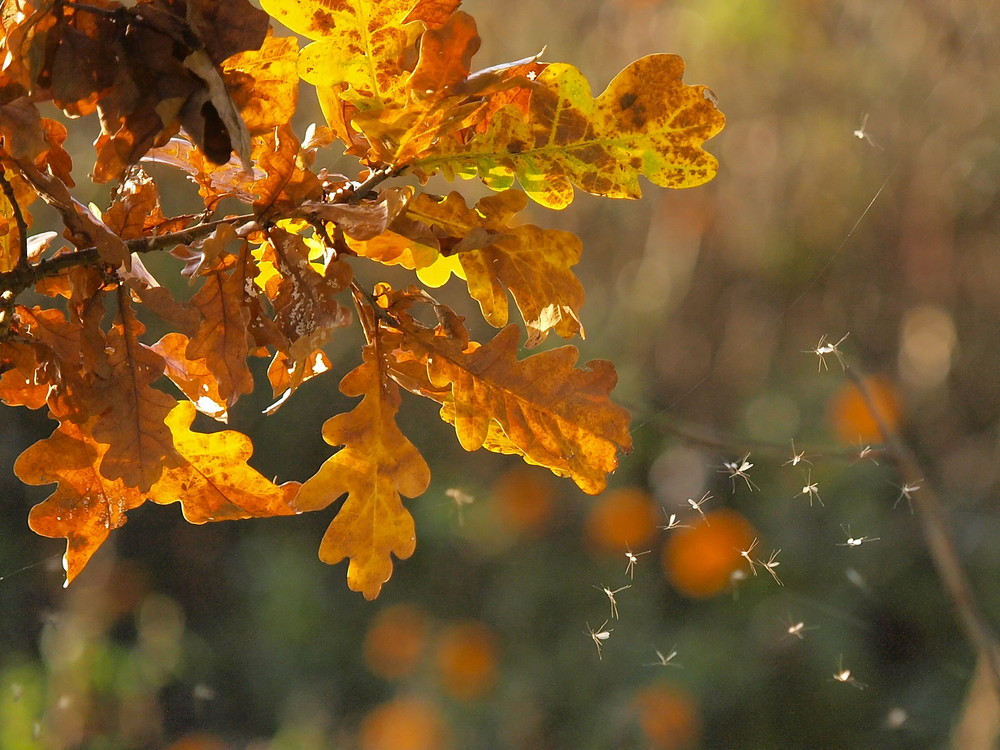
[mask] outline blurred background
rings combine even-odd
[[[530,207],[523,220],[580,234],[586,247],[578,270],[587,291],[581,359],[610,358],[621,375],[615,398],[632,411],[635,447],[598,498],[505,456],[464,453],[432,404],[405,398],[400,421],[433,469],[432,488],[408,505],[416,518],[418,546],[371,604],[345,588],[346,566],[326,567],[315,555],[334,508],[305,516],[192,527],[175,507],[141,507],[65,591],[59,558],[65,542],[37,537],[26,527],[27,511],[52,489],[20,486],[10,467],[19,453],[54,427],[42,414],[7,409],[0,418],[0,747],[205,750],[530,748],[617,749],[845,747],[913,748],[992,747],[998,712],[974,681],[975,657],[937,580],[901,480],[879,452],[872,420],[833,356],[823,372],[813,351],[824,335],[861,369],[941,496],[979,603],[993,624],[1000,614],[998,494],[1000,387],[1000,12],[984,0],[673,0],[553,0],[549,3],[466,1],[484,40],[474,68],[526,57],[546,46],[545,59],[576,64],[598,92],[630,61],[653,52],[675,52],[687,60],[686,82],[712,87],[729,124],[707,147],[722,163],[716,180],[680,193],[647,186],[642,201],[612,201],[581,194],[563,213]],[[307,478],[330,453],[319,432],[325,418],[354,404],[339,394],[337,372],[307,383],[273,418],[259,415],[271,398],[261,366],[258,391],[237,407],[230,426],[254,436],[256,468],[281,480]],[[94,122],[77,121],[72,136],[77,174],[90,168]],[[355,329],[329,347],[339,374],[356,366],[359,337]],[[461,281],[434,294],[476,320]],[[479,197],[481,185],[441,183],[428,189]],[[321,116],[307,97],[295,120],[301,128]],[[746,462],[754,489],[723,467]],[[318,166],[350,170],[334,153]],[[740,554],[754,542],[755,575]],[[371,281],[392,276],[374,268],[358,270]],[[177,181],[178,206],[190,187]]]

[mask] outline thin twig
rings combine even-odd
[[[55,276],[72,267],[99,264],[101,260],[96,248],[87,248],[54,257],[26,267],[18,268],[6,273],[0,273],[0,290],[11,293],[15,297],[44,278]],[[210,234],[221,225],[226,224],[246,223],[255,220],[254,214],[245,214],[196,225],[183,230],[150,237],[140,238],[123,241],[130,252],[144,253],[194,241]]]
[[[16,198],[13,187],[6,177],[5,168],[0,164],[0,187],[11,206],[18,231],[19,248],[20,252],[16,264],[15,268],[25,268],[29,265],[27,257],[28,253],[27,236],[28,238],[28,227]]]
[[[374,190],[374,188],[382,182],[401,173],[402,168],[389,166],[381,168],[374,169],[369,176],[355,187],[345,202],[349,204],[357,204]]]
[[[732,439],[721,436],[702,425],[683,424],[675,419],[662,419],[660,415],[655,415],[647,421],[657,420],[660,428],[681,438],[684,442],[735,454],[751,451],[755,454],[763,454],[773,458],[777,458],[788,455],[788,445],[756,440]],[[811,457],[821,456],[825,459],[844,460],[857,460],[859,451],[807,444],[798,446]],[[872,446],[878,450],[882,446]]]
[[[1000,652],[995,635],[982,613],[960,561],[949,524],[940,499],[930,482],[923,482],[919,492],[911,494],[925,541],[941,582],[951,599],[966,637],[989,667],[990,678],[996,695],[1000,697]],[[846,373],[858,388],[883,438],[888,456],[893,460],[905,484],[919,484],[927,474],[912,451],[889,424],[863,378],[851,367],[846,367]]]

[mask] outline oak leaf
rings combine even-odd
[[[58,483],[57,489],[47,499],[33,508],[29,516],[29,527],[43,536],[68,539],[64,562],[67,586],[78,574],[113,530],[126,524],[126,512],[140,506],[147,499],[162,505],[180,502],[185,519],[193,523],[295,514],[290,502],[300,485],[294,482],[275,485],[245,463],[252,453],[250,438],[230,430],[208,434],[196,433],[189,429],[196,412],[193,404],[180,402],[165,419],[181,459],[173,466],[165,469],[161,477],[145,493],[128,486],[119,479],[108,479],[98,468],[107,456],[108,446],[97,441],[90,432],[91,423],[75,424],[64,420],[52,435],[25,449],[14,465],[15,474],[25,483],[39,485]]]
[[[227,59],[222,65],[223,77],[234,103],[238,107],[248,132],[252,135],[263,133],[288,122],[289,113],[294,112],[297,104],[298,84],[297,70],[298,44],[294,37],[275,37],[270,31],[259,49],[253,49],[238,53]]]
[[[108,228],[122,239],[127,240],[143,237],[147,229],[155,227],[164,221],[160,206],[158,189],[152,179],[140,168],[133,168],[122,182],[110,207],[103,214],[102,219]]]
[[[294,504],[303,511],[322,509],[346,492],[346,500],[327,530],[320,547],[320,558],[331,565],[350,557],[347,579],[351,590],[362,592],[366,599],[374,599],[392,573],[391,553],[400,559],[407,559],[415,550],[415,529],[412,517],[402,504],[400,496],[416,497],[425,491],[430,481],[429,468],[417,450],[400,431],[394,420],[400,401],[398,386],[387,377],[388,364],[385,351],[377,339],[363,348],[364,363],[344,377],[339,388],[345,395],[365,397],[351,412],[333,417],[323,427],[324,440],[331,445],[344,447],[325,462],[317,473],[304,484]]]
[[[616,469],[618,452],[630,452],[632,447],[628,412],[607,398],[617,379],[612,363],[602,360],[589,361],[581,370],[574,367],[579,353],[573,346],[565,346],[518,360],[516,356],[520,333],[516,325],[504,328],[494,339],[481,347],[408,325],[401,346],[426,361],[430,384],[439,388],[449,386],[454,404],[454,424],[461,446],[470,451],[482,448],[490,433],[490,421],[495,420],[511,444],[532,463],[551,468],[557,474],[570,475],[580,488],[590,494],[596,494],[606,487],[606,475]]]
[[[190,523],[201,524],[208,522],[296,514],[291,502],[301,484],[297,482],[273,483],[246,463],[254,451],[250,438],[236,431],[228,430],[205,434],[189,430],[196,413],[193,403],[182,401],[167,415],[166,424],[172,432],[175,447],[182,458],[179,465],[165,469],[162,476],[149,491],[149,500],[162,505],[180,501],[185,519]]]
[[[274,323],[284,338],[268,370],[268,375],[275,397],[282,396],[265,411],[271,414],[305,381],[329,369],[330,363],[320,349],[331,337],[336,329],[349,325],[352,320],[351,310],[336,300],[336,295],[347,289],[353,277],[351,265],[335,259],[318,271],[309,260],[309,251],[302,237],[279,228],[268,231],[268,243],[263,249],[262,258],[274,264],[276,272],[265,284],[265,290],[271,300],[275,315]]]
[[[189,342],[185,355],[187,359],[204,359],[208,368],[215,377],[220,398],[229,408],[243,395],[253,391],[253,377],[247,364],[250,348],[249,326],[251,315],[245,300],[245,278],[242,267],[243,263],[233,255],[222,255],[214,270],[204,276],[204,284],[190,300],[202,313],[203,319],[195,335]]]
[[[375,5],[368,0],[347,0],[333,4],[319,4],[305,0],[263,0],[262,7],[273,17],[294,31],[316,41],[302,49],[299,62],[299,75],[314,86],[332,89],[360,109],[379,108],[391,103],[404,103],[406,99],[405,81],[406,65],[405,56],[423,30],[423,23],[407,21],[407,16],[417,3],[413,0],[383,0]]]
[[[296,208],[301,203],[308,200],[319,200],[323,193],[323,187],[316,175],[302,167],[300,142],[287,122],[271,131],[255,138],[253,154],[256,166],[255,175],[259,172],[264,173],[251,184],[250,190],[258,195],[253,202],[255,212],[262,217]]]
[[[49,378],[44,376],[43,372],[46,368],[45,353],[43,347],[37,343],[8,340],[0,342],[0,399],[6,406],[25,406],[30,409],[38,409],[46,404],[50,388]]]
[[[165,335],[158,341],[148,347],[163,358],[165,362],[165,374],[189,400],[197,410],[212,418],[224,423],[228,422],[228,405],[219,392],[219,384],[204,358],[190,359],[185,355],[190,339],[182,333],[173,332]]]
[[[222,165],[215,165],[208,161],[203,153],[187,138],[175,136],[162,145],[151,149],[142,157],[142,161],[168,165],[181,170],[199,187],[199,194],[208,210],[212,211],[222,199],[231,197],[250,205],[256,198],[252,188],[255,179],[262,179],[265,175],[259,168],[248,174],[235,158]]]
[[[99,468],[109,448],[108,444],[101,444],[90,434],[89,425],[63,421],[50,437],[33,444],[20,455],[14,465],[14,471],[23,482],[34,485],[58,483],[56,490],[44,501],[33,508],[29,515],[29,527],[42,536],[67,539],[67,549],[64,558],[67,585],[76,577],[113,529],[121,527],[126,521],[126,512],[141,505],[146,498],[137,488],[129,487],[120,479],[109,479]]]
[[[422,193],[407,206],[407,217],[428,224],[441,234],[455,239],[451,249],[459,259],[472,297],[479,301],[485,320],[495,327],[504,327],[508,322],[507,290],[514,297],[529,332],[528,349],[540,344],[550,329],[566,339],[583,332],[578,313],[585,297],[582,285],[570,268],[578,262],[582,251],[582,242],[577,236],[563,231],[542,229],[533,225],[509,226],[510,220],[526,207],[527,199],[521,191],[511,190],[479,200],[474,210],[467,208],[461,195],[453,192],[440,201]]]
[[[96,315],[89,319],[93,324],[84,328],[85,361],[89,366],[95,401],[93,411],[96,415],[91,431],[95,439],[109,447],[102,457],[100,467],[101,474],[111,480],[120,479],[128,486],[146,492],[160,476],[165,467],[175,465],[178,459],[170,431],[163,421],[176,403],[175,399],[150,385],[163,374],[165,364],[162,357],[140,343],[139,338],[146,328],[137,318],[128,299],[127,291],[120,287],[117,292],[118,315],[110,330],[103,337],[95,326],[99,319]],[[96,302],[91,308],[98,313],[102,310]]]
[[[682,84],[684,61],[676,55],[656,54],[639,59],[623,69],[595,101],[586,78],[573,65],[549,64],[536,79],[527,117],[515,106],[505,107],[493,117],[487,130],[465,143],[452,139],[441,141],[439,153],[414,161],[413,167],[424,176],[440,171],[447,176],[479,177],[493,190],[509,189],[516,177],[530,198],[550,208],[564,208],[573,200],[573,185],[596,195],[620,198],[638,198],[641,194],[638,178],[641,174],[658,186],[678,188],[699,185],[713,178],[717,170],[716,158],[702,149],[702,143],[723,129],[724,117],[715,105],[712,93],[704,87]]]
[[[127,269],[130,264],[130,252],[120,237],[116,234],[86,206],[72,197],[65,183],[57,177],[44,174],[33,166],[19,162],[20,169],[46,203],[58,211],[66,227],[66,236],[75,245],[81,249],[95,247],[102,260],[115,267],[125,265]]]

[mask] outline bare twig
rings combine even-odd
[[[0,187],[11,206],[11,208],[17,226],[19,247],[20,252],[16,264],[16,268],[26,268],[28,265],[28,248],[27,243],[28,231],[28,227],[16,198],[13,187],[7,179],[4,168],[0,164]]]
[[[724,452],[737,454],[749,451],[777,460],[788,455],[788,444],[755,440],[751,441],[743,439],[724,437],[703,426],[682,423],[675,419],[664,419],[659,415],[654,415],[649,421],[656,419],[660,428],[673,434],[685,442]],[[858,459],[858,451],[824,446],[807,444],[801,453],[814,457],[821,455],[825,459],[849,461]]]
[[[403,168],[387,166],[382,168],[374,169],[366,179],[356,185],[345,202],[351,204],[356,204],[369,195],[377,185],[389,178],[394,177],[400,174]]]
[[[960,624],[966,636],[988,668],[990,679],[996,695],[1000,696],[1000,648],[989,624],[983,616],[957,553],[949,524],[940,499],[931,482],[919,484],[927,474],[912,451],[889,424],[863,378],[854,368],[848,367],[844,370],[859,390],[883,438],[887,454],[894,462],[905,485],[920,484],[921,490],[911,495],[927,547],[940,579],[956,610]]]
[[[0,273],[0,290],[11,293],[15,297],[44,278],[55,276],[72,267],[99,264],[101,260],[96,248],[87,248],[54,257],[22,268],[18,268],[6,273]],[[124,241],[125,246],[132,252],[144,253],[194,241],[210,234],[221,225],[245,223],[256,220],[253,214],[245,214],[196,225],[186,229],[151,237],[140,238]]]

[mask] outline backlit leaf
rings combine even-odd
[[[158,190],[154,182],[140,168],[133,168],[116,193],[115,200],[101,218],[110,230],[125,240],[142,237],[146,229],[155,226],[164,220],[160,207]]]
[[[51,385],[44,373],[46,366],[42,347],[37,344],[10,340],[0,342],[0,399],[6,406],[25,406],[30,409],[37,409],[45,405]],[[54,367],[49,367],[51,374],[55,376]]]
[[[508,226],[510,219],[526,207],[527,199],[520,191],[511,190],[481,199],[474,210],[467,208],[461,195],[453,192],[444,200],[437,200],[423,193],[409,203],[406,214],[411,218],[426,223],[443,235],[453,237],[457,241],[451,249],[461,264],[471,295],[479,302],[486,320],[496,327],[504,327],[508,321],[507,290],[513,295],[529,332],[528,348],[541,342],[550,329],[567,338],[583,332],[579,317],[584,295],[582,285],[570,268],[578,262],[583,246],[579,238],[568,232],[542,229],[534,225]]]
[[[324,425],[323,434],[326,443],[345,446],[324,463],[318,472],[303,485],[294,505],[301,511],[325,508],[345,492],[348,496],[325,534],[320,549],[320,559],[333,565],[349,556],[348,585],[353,590],[362,592],[367,599],[375,598],[392,573],[391,553],[400,559],[407,559],[415,550],[415,531],[412,517],[402,504],[400,496],[416,497],[425,491],[430,481],[429,468],[416,449],[396,427],[395,417],[400,401],[398,386],[387,377],[386,355],[377,339],[363,349],[364,362],[341,381],[341,390],[347,396],[365,396],[352,411],[329,419]]]
[[[383,0],[377,4],[366,0],[346,0],[342,2],[318,4],[304,0],[265,0],[261,5],[275,18],[295,31],[316,40],[302,50],[299,63],[299,75],[313,85],[341,89],[340,96],[363,109],[405,102],[405,52],[413,46],[423,29],[422,24],[405,20],[416,4],[415,0]]]
[[[232,430],[206,434],[189,431],[195,412],[194,405],[181,401],[170,413],[165,423],[172,432],[180,457],[145,494],[117,479],[107,479],[99,469],[109,449],[89,433],[90,424],[79,425],[66,421],[49,437],[25,449],[15,464],[14,471],[24,483],[39,485],[58,483],[56,491],[30,511],[29,526],[40,535],[68,540],[64,561],[68,586],[113,530],[126,524],[126,512],[142,505],[147,497],[158,504],[181,503],[185,519],[192,523],[294,514],[290,501],[300,486],[293,482],[275,485],[245,463],[252,453],[250,439]]]
[[[724,120],[708,88],[682,84],[684,64],[679,56],[658,53],[639,59],[624,69],[595,101],[589,84],[579,70],[567,64],[549,64],[536,80],[537,86],[532,91],[528,116],[512,105],[496,113],[488,129],[465,144],[453,139],[441,141],[439,154],[419,159],[412,165],[424,176],[441,171],[447,176],[480,177],[491,189],[507,189],[516,178],[531,198],[550,208],[563,208],[573,200],[573,186],[601,196],[637,199],[641,194],[638,177],[642,175],[658,186],[678,188],[695,186],[710,180],[717,171],[717,159],[702,149],[702,143],[723,129]]]
[[[223,423],[228,422],[228,406],[219,393],[219,386],[214,374],[209,368],[205,359],[190,359],[185,355],[190,339],[183,334],[174,332],[167,334],[149,348],[164,358],[166,366],[165,373],[199,411]]]
[[[289,113],[294,112],[297,104],[298,82],[297,68],[298,46],[295,37],[276,37],[269,33],[260,49],[253,49],[233,55],[222,64],[223,77],[250,134],[256,135],[288,122]]]
[[[188,344],[186,355],[187,359],[204,359],[216,380],[220,397],[227,406],[232,406],[240,396],[253,391],[253,378],[246,361],[250,351],[249,332],[250,312],[244,301],[244,279],[235,256],[225,255],[215,270],[204,276],[204,284],[192,298],[192,302],[202,312],[203,320],[196,334]]]
[[[296,481],[277,485],[246,464],[253,452],[252,443],[246,435],[230,430],[207,434],[190,431],[190,426],[196,414],[195,406],[183,400],[170,413],[165,422],[172,432],[176,449],[183,459],[178,466],[166,469],[162,476],[149,492],[149,499],[158,504],[181,503],[184,516],[188,522],[198,524],[207,522],[295,514],[291,501],[300,486]]]
[[[569,474],[583,491],[594,494],[604,490],[607,475],[617,467],[617,452],[630,452],[632,445],[627,411],[611,402],[608,395],[618,379],[610,362],[595,359],[579,370],[574,367],[579,353],[574,347],[566,346],[517,360],[518,327],[509,325],[487,344],[478,347],[425,330],[405,328],[402,346],[426,358],[429,381],[436,387],[450,386],[454,407],[454,423],[460,443],[467,450],[479,450],[490,435],[490,422],[495,419],[512,445],[533,463],[552,468],[557,474]]]
[[[150,385],[164,373],[163,358],[138,341],[145,328],[135,315],[125,291],[120,289],[117,294],[118,314],[116,321],[104,337],[102,351],[91,350],[94,393],[101,407],[92,428],[94,438],[109,447],[102,457],[100,467],[101,474],[110,480],[121,479],[127,486],[146,491],[158,479],[165,466],[173,464],[178,459],[169,430],[163,420],[176,403],[175,399]]]
[[[19,456],[13,470],[24,483],[35,485],[58,483],[57,489],[46,500],[32,508],[28,518],[31,529],[42,536],[67,539],[67,548],[64,558],[67,585],[76,577],[113,529],[121,527],[126,521],[126,512],[142,504],[145,498],[139,490],[129,487],[119,479],[109,479],[98,469],[109,447],[95,440],[86,426],[64,421],[51,436],[32,445]]]

